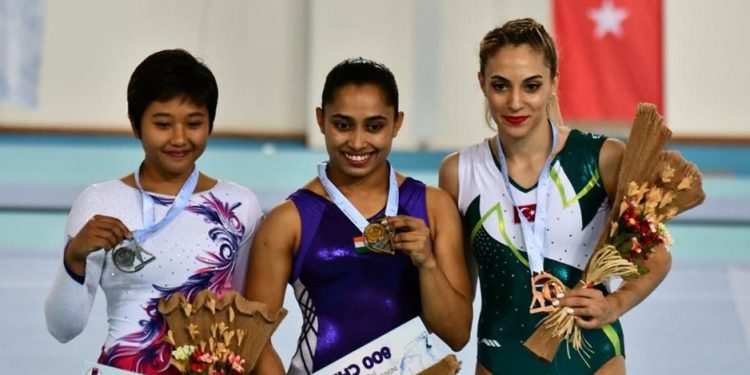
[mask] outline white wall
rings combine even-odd
[[[435,78],[439,85],[436,105],[433,108],[437,123],[431,126],[436,130],[429,147],[435,149],[450,149],[474,143],[493,134],[486,124],[484,114],[484,100],[477,80],[479,44],[481,40],[488,31],[512,19],[522,17],[532,17],[547,25],[551,16],[547,0],[514,0],[496,1],[488,0],[459,2],[451,0],[441,0],[441,38],[440,49],[436,61],[439,73]]]
[[[664,7],[666,20],[665,53],[666,118],[677,134],[693,135],[750,136],[750,111],[748,111],[750,79],[750,47],[747,17],[750,13],[750,2],[743,0],[724,0],[713,2],[698,0],[667,0]]]
[[[128,130],[124,89],[132,69],[148,54],[159,49],[180,46],[203,58],[216,74],[221,89],[216,130],[254,134],[309,134],[309,144],[320,147],[322,140],[315,125],[313,108],[318,105],[325,74],[334,64],[347,57],[362,56],[381,61],[393,70],[400,85],[402,110],[406,112],[405,127],[394,145],[398,148],[456,149],[492,134],[484,126],[482,98],[476,82],[478,43],[486,31],[514,17],[531,16],[550,26],[550,0],[308,0],[219,0],[132,0],[127,2],[112,0],[47,0],[45,33],[38,108],[30,109],[0,104],[0,125]],[[744,16],[750,13],[750,1],[726,0],[709,4],[702,0],[665,0],[666,117],[676,135],[750,137],[750,112],[745,110],[750,72],[744,65],[750,58],[750,43],[744,43]]]
[[[307,90],[307,99],[305,107],[309,109],[304,119],[309,136],[309,143],[314,146],[322,147],[323,140],[315,121],[314,108],[320,105],[322,89],[326,75],[333,66],[347,58],[360,56],[382,62],[392,70],[399,84],[399,102],[401,108],[409,108],[413,106],[414,88],[407,80],[414,75],[414,63],[415,53],[412,42],[414,30],[411,26],[415,16],[412,0],[408,1],[389,0],[381,1],[323,0],[310,2],[310,13],[309,86]],[[403,147],[414,146],[413,128],[405,127],[397,143]],[[406,113],[407,119],[412,113]]]
[[[312,38],[310,58],[311,64],[308,107],[319,106],[322,88],[327,72],[343,58],[360,55],[384,63],[393,71],[399,85],[401,110],[405,112],[404,126],[394,144],[395,148],[451,149],[475,142],[491,134],[483,119],[483,99],[476,80],[478,44],[487,31],[514,17],[531,15],[544,22],[548,17],[548,0],[520,1],[475,0],[471,1],[439,0],[388,0],[376,2],[330,0],[312,2],[310,34]],[[323,147],[323,137],[319,136],[313,113],[309,112],[307,120],[310,146]],[[356,17],[346,17],[341,14],[360,15]]]
[[[220,92],[216,129],[249,132],[299,132],[304,105],[291,103],[303,103],[306,84],[306,45],[301,36],[305,34],[307,18],[306,1],[256,1],[234,0],[211,1],[189,0],[125,0],[47,0],[38,107],[33,109],[5,105],[0,107],[0,124],[38,126],[55,126],[60,128],[129,129],[125,94],[128,80],[135,66],[150,53],[166,48],[184,48],[205,61],[217,77]]]

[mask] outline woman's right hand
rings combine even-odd
[[[90,253],[103,249],[108,249],[112,248],[124,240],[132,238],[132,232],[118,219],[113,217],[101,215],[94,215],[67,244],[65,251],[65,262],[71,271],[80,276],[84,276],[86,259]]]

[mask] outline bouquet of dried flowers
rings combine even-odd
[[[169,298],[160,300],[158,310],[164,316],[169,328],[164,340],[173,346],[171,363],[183,374],[194,375],[242,375],[249,374],[270,337],[288,312],[283,308],[273,313],[269,313],[265,304],[246,300],[236,292],[227,292],[218,300],[212,291],[204,290],[199,292],[191,304],[181,293],[176,293]]]
[[[590,287],[616,277],[627,279],[637,278],[649,271],[643,264],[659,245],[668,246],[672,241],[664,224],[680,213],[698,205],[705,199],[699,170],[676,152],[664,151],[664,147],[672,134],[652,104],[640,104],[636,116],[621,164],[614,204],[607,224],[586,267],[579,287]],[[590,356],[590,348],[582,337],[581,328],[575,324],[575,318],[557,307],[543,319],[535,332],[523,345],[542,358],[552,362],[562,340],[566,340],[581,356],[584,361]]]

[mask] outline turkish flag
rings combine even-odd
[[[559,97],[562,114],[567,120],[631,120],[639,102],[649,102],[655,104],[660,113],[664,113],[663,102],[663,81],[662,0],[554,0],[553,6],[555,31],[560,60]]]

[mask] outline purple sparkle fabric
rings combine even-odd
[[[303,326],[296,353],[290,369],[291,374],[309,374],[320,369],[422,313],[417,270],[407,255],[397,250],[396,255],[378,254],[359,254],[355,252],[353,238],[362,234],[339,208],[324,198],[308,190],[301,189],[289,196],[300,213],[302,228],[300,247],[294,262],[290,283],[294,288],[303,316]],[[399,187],[399,215],[407,215],[423,219],[429,225],[426,210],[425,185],[419,181],[408,178]],[[383,210],[368,220],[373,221],[385,215]]]

